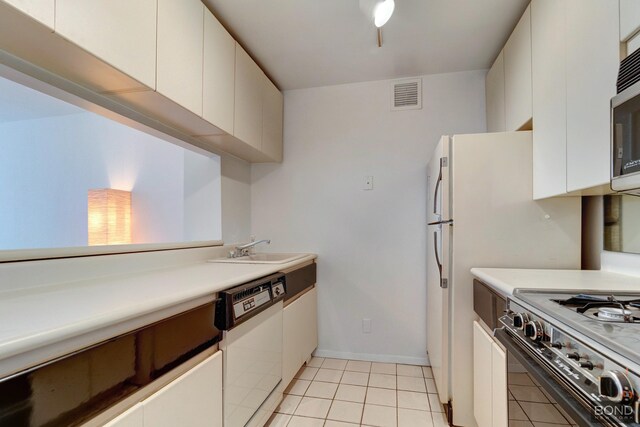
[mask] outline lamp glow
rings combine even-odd
[[[131,193],[127,191],[108,189],[93,189],[88,191],[88,242],[89,246],[100,245],[131,244]]]
[[[386,24],[392,15],[394,11],[395,7],[395,0],[384,0],[376,5],[374,11],[374,22],[375,26],[379,28]]]

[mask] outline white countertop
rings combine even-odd
[[[572,290],[576,289],[595,290],[612,290],[627,291],[631,290],[640,291],[640,277],[635,277],[602,271],[586,270],[560,270],[526,269],[484,268],[472,268],[471,272],[473,276],[491,287],[500,294],[506,297],[511,296],[515,289],[563,289]]]
[[[194,265],[98,279],[23,291],[3,293],[0,298],[0,378],[26,368],[127,332],[213,300],[218,291],[314,260],[317,255],[309,254],[303,258],[284,264],[231,264],[202,262]]]

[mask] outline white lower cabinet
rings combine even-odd
[[[508,427],[508,407],[507,360],[505,351],[493,341],[492,346],[492,367],[491,371],[492,375],[492,425],[495,427]]]
[[[494,341],[491,337],[478,322],[474,321],[473,345],[474,369],[474,393],[473,410],[478,427],[504,427],[508,426],[507,399],[506,354]]]
[[[479,427],[492,427],[492,407],[491,403],[492,397],[492,380],[491,376],[492,360],[492,348],[493,340],[483,329],[478,322],[474,322],[473,345],[473,377],[474,406],[473,404],[474,415]]]
[[[144,427],[213,427],[222,426],[222,352],[219,351],[142,402],[144,422]],[[134,425],[138,424],[113,424],[119,427]]]
[[[297,372],[311,354],[317,347],[318,340],[317,325],[317,289],[314,287],[284,308],[283,317],[283,363],[282,382],[285,386],[289,384]]]

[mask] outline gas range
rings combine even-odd
[[[589,412],[593,424],[585,421],[585,425],[640,425],[640,351],[640,293],[620,292],[582,292],[555,290],[532,290],[522,289],[515,291],[513,297],[509,299],[507,313],[500,320],[508,336],[554,378],[554,383]]]

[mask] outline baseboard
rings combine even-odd
[[[356,360],[369,361],[374,362],[395,363],[411,365],[430,366],[429,360],[427,356],[423,357],[413,357],[397,355],[377,354],[358,353],[344,352],[320,349],[316,349],[313,355],[317,357]]]

